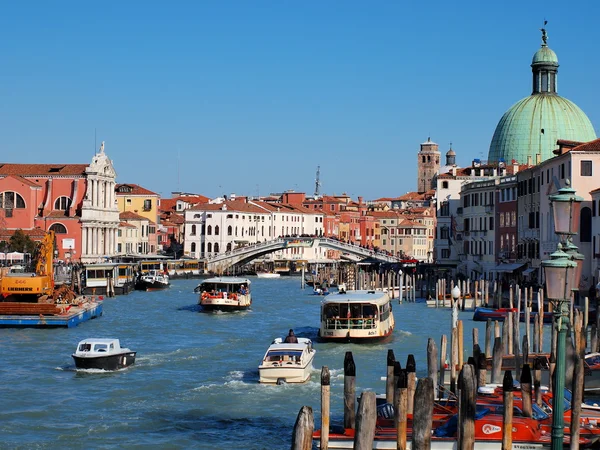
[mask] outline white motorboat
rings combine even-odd
[[[257,272],[257,274],[256,274],[258,278],[279,278],[281,275],[279,273],[273,272]]]
[[[316,351],[313,347],[311,339],[298,337],[298,343],[285,343],[282,338],[276,338],[269,347],[259,367],[259,383],[281,384],[282,382],[289,383],[304,383],[309,379],[313,368],[313,362]]]
[[[76,351],[72,355],[77,368],[84,369],[118,370],[132,365],[135,361],[136,353],[127,348],[121,348],[119,339],[93,338],[89,338],[79,342]]]
[[[163,289],[169,287],[170,283],[168,274],[157,270],[150,270],[146,273],[144,273],[139,276],[135,284],[135,290],[152,290]]]
[[[209,278],[205,280],[196,287],[194,291],[200,294],[199,303],[202,307],[203,311],[229,311],[244,310],[250,308],[252,301],[250,289],[250,280],[245,278],[229,277],[217,277],[215,278]]]

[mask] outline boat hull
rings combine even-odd
[[[488,319],[500,321],[504,321],[507,316],[509,312],[517,312],[516,308],[511,309],[507,308],[496,309],[483,307],[479,307],[474,310],[473,321],[487,321]],[[544,323],[552,323],[552,312],[544,312]],[[530,315],[530,322],[534,322],[535,318],[539,316],[537,312],[532,312]],[[520,321],[523,322],[525,321],[525,315],[522,310],[520,313]]]
[[[322,342],[333,342],[356,343],[379,343],[388,341],[392,336],[393,332],[393,328],[390,328],[387,332],[380,335],[358,335],[355,330],[346,330],[345,334],[340,333],[340,330],[337,330],[334,335],[329,335],[330,330],[323,332],[319,331],[319,337]]]
[[[73,354],[72,356],[74,360],[76,368],[81,369],[95,369],[111,371],[125,368],[135,363],[136,352],[124,352],[121,353],[104,356],[80,357]]]
[[[169,287],[169,283],[154,282],[150,282],[139,280],[141,281],[136,282],[135,287],[136,290],[142,290],[146,291],[153,290],[160,290],[165,289]]]
[[[200,297],[199,305],[201,306],[203,311],[225,311],[223,312],[246,310],[250,308],[252,303],[250,295],[240,295],[242,294],[236,296],[236,298],[221,298],[206,297],[204,298]]]
[[[281,366],[277,366],[259,367],[259,382],[267,384],[277,384],[281,381],[285,381],[287,383],[303,383],[309,380],[314,366],[312,364],[314,357],[303,367],[294,366],[293,363],[285,364]]]

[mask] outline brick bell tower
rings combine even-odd
[[[439,146],[428,137],[427,142],[420,144],[420,150],[418,154],[417,192],[422,193],[434,188],[435,177],[440,169],[440,157]]]

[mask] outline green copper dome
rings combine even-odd
[[[529,155],[534,164],[537,160],[536,155],[540,155],[540,162],[553,157],[557,140],[561,139],[585,142],[596,139],[596,134],[590,120],[578,106],[557,94],[558,57],[547,45],[546,29],[542,29],[542,46],[534,55],[532,60],[533,84],[532,94],[513,105],[502,117],[495,130],[489,150],[488,162],[497,162],[502,160],[508,163],[514,160],[522,164],[527,163]]]
[[[556,53],[547,46],[542,46],[534,55],[532,60],[532,64],[549,63],[553,63],[558,65],[558,59]]]
[[[595,131],[590,121],[582,110],[572,102],[556,94],[543,94],[539,93],[527,97],[513,105],[503,116],[497,126],[491,142],[488,160],[496,162],[502,159],[509,164],[513,159],[522,164],[527,163],[528,156],[532,156],[532,162],[536,163],[536,154],[541,154],[541,162],[555,156],[552,152],[556,147],[557,140],[561,139],[585,142],[596,139]]]

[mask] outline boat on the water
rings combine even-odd
[[[277,384],[288,383],[304,383],[309,379],[313,368],[313,362],[316,351],[313,347],[311,339],[298,337],[296,343],[287,343],[281,338],[276,338],[268,348],[259,367],[259,383],[266,383]]]
[[[135,285],[135,290],[156,290],[168,288],[170,284],[168,274],[158,270],[153,270],[141,274],[137,279]]]
[[[258,278],[280,278],[280,273],[272,272],[257,272],[256,274]]]
[[[312,295],[326,296],[330,294],[330,292],[327,288],[323,288],[317,287],[313,289],[313,291]]]
[[[251,281],[247,278],[229,277],[217,277],[206,279],[196,287],[194,291],[199,293],[199,303],[204,311],[231,311],[244,310],[250,308],[252,302],[250,288]]]
[[[89,338],[79,342],[76,351],[72,354],[75,364],[78,369],[87,369],[118,370],[129,366],[135,363],[136,352],[132,351],[128,348],[121,348],[119,339],[93,338]]]
[[[388,294],[382,291],[368,290],[361,291],[341,291],[337,294],[329,296],[321,302],[321,320],[319,334],[320,339],[324,341],[341,342],[371,342],[385,340],[391,337],[395,324],[390,298]]]
[[[483,307],[477,307],[474,312],[473,319],[475,321],[487,321],[488,319],[500,321],[504,321],[508,314],[514,312],[518,312],[517,308],[498,308],[498,309]],[[552,323],[552,312],[545,311],[544,314],[544,323]],[[530,321],[533,322],[538,315],[537,311],[530,314]],[[520,313],[520,321],[525,322],[525,314],[522,310]]]
[[[503,422],[503,415],[493,411],[489,408],[478,406],[475,421],[475,437],[474,446],[475,450],[500,450],[502,446]],[[542,431],[536,419],[518,416],[514,416],[512,424],[512,449],[518,450],[551,449],[551,434]],[[458,421],[456,413],[441,420],[434,420],[431,439],[431,450],[456,450],[458,446],[456,434]],[[355,430],[331,427],[329,435],[329,449],[353,449]],[[373,444],[373,449],[384,449],[395,450],[397,446],[397,429],[378,425],[376,429]],[[409,417],[409,426],[407,430],[407,449],[412,449],[412,417]],[[320,442],[321,430],[317,430],[313,435],[313,439],[317,444],[317,448],[320,448]],[[586,438],[580,438],[580,447],[590,446],[594,442]],[[570,440],[568,434],[564,438],[565,448],[568,448]]]

